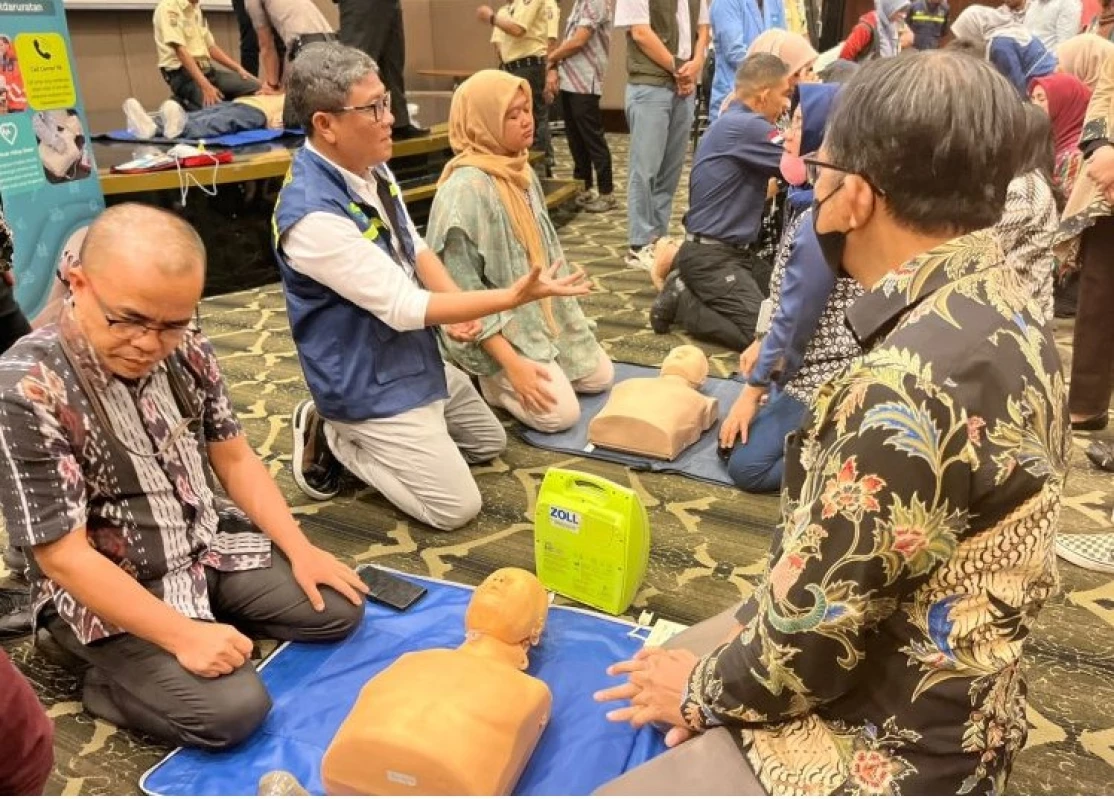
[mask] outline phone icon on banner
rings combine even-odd
[[[50,61],[53,57],[53,54],[44,50],[40,39],[36,37],[33,42],[33,48],[37,55],[39,55],[42,59]]]

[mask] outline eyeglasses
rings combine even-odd
[[[828,169],[850,175],[855,175],[863,180],[870,188],[874,194],[880,197],[886,197],[885,193],[867,176],[859,172],[851,170],[817,159],[815,152],[801,158],[806,168],[806,177],[809,183],[815,186],[819,180],[822,169]]]
[[[138,339],[151,332],[155,333],[163,344],[177,343],[187,332],[198,331],[196,320],[166,324],[156,324],[120,318],[103,302],[90,281],[86,277],[86,283],[104,318],[109,331],[113,336],[122,341],[128,341]]]
[[[383,116],[388,112],[391,106],[391,94],[388,90],[382,97],[367,104],[355,106],[343,106],[332,113],[351,112],[356,112],[364,114],[370,114],[376,122],[382,121]]]

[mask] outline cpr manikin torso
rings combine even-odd
[[[588,439],[593,445],[671,461],[699,439],[702,433],[714,424],[718,416],[718,400],[700,393],[698,389],[706,381],[708,370],[707,358],[699,348],[689,345],[673,348],[663,363],[660,376],[653,378],[635,378],[622,381],[615,385],[605,406],[589,424]]]
[[[322,763],[322,780],[328,794],[385,795],[504,795],[513,790],[549,719],[552,697],[545,683],[524,673],[528,649],[539,641],[546,620],[548,597],[537,577],[521,569],[506,568],[494,572],[477,588],[466,614],[466,640],[457,650],[435,649],[406,654],[367,683],[328,749]]]

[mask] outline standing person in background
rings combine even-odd
[[[627,84],[625,96],[625,111],[630,133],[628,199],[628,266],[650,270],[652,259],[647,245],[668,232],[674,198],[680,179],[694,116],[696,83],[703,71],[709,38],[708,7],[706,0],[617,0],[614,26],[627,28]]]
[[[584,182],[584,191],[577,197],[577,204],[583,210],[594,213],[612,210],[617,204],[613,192],[612,157],[605,136],[600,108],[600,102],[608,63],[611,31],[611,17],[608,0],[576,0],[566,24],[565,39],[550,52],[548,63],[558,76],[562,111],[568,143],[574,164],[573,177]],[[592,190],[594,185],[598,188],[598,194]]]
[[[715,71],[711,91],[709,111],[709,123],[714,121],[720,113],[724,99],[734,92],[736,72],[752,43],[765,31],[777,28],[786,28],[785,7],[782,0],[717,0],[708,8],[715,54]]]
[[[554,161],[547,104],[545,99],[549,29],[554,6],[547,0],[514,0],[496,11],[486,4],[477,8],[477,17],[483,23],[492,26],[491,42],[496,46],[501,69],[527,81],[531,89],[535,127],[534,150],[544,152],[546,160],[546,176],[551,178]]]
[[[312,0],[245,0],[245,9],[254,25],[259,46],[264,90],[270,93],[281,93],[284,76],[282,56],[276,38],[280,43],[287,63],[292,62],[307,44],[333,41],[337,38],[332,26],[325,18]]]
[[[1049,51],[1054,51],[1057,46],[1080,32],[1082,12],[1081,0],[1029,0],[1025,11],[1024,22],[1025,27],[1044,44]]]
[[[1027,98],[1030,80],[1054,73],[1057,66],[1056,56],[1050,51],[1018,21],[1015,14],[1006,7],[993,8],[975,5],[966,8],[958,16],[951,29],[957,46],[969,48],[984,55],[998,71],[1012,83],[1021,97]]]
[[[1058,60],[1060,71],[1073,75],[1085,84],[1092,92],[1096,89],[1105,61],[1114,55],[1114,42],[1093,33],[1085,33],[1072,38],[1058,47],[1055,54]]]
[[[907,19],[907,23],[914,36],[914,47],[919,50],[939,49],[940,41],[947,32],[948,23],[949,7],[946,0],[916,0],[911,6]]]
[[[843,44],[838,58],[861,63],[875,58],[895,56],[901,51],[900,30],[904,24],[911,0],[875,0],[875,9],[862,15]]]
[[[398,141],[427,135],[430,131],[413,125],[409,115],[404,79],[405,57],[405,34],[401,0],[335,0],[339,10],[339,36],[341,43],[360,49],[372,57],[378,65],[381,78],[390,94],[392,115],[395,119],[391,139]]]
[[[199,6],[199,0],[160,0],[153,14],[154,35],[160,72],[175,98],[189,111],[260,91],[259,82],[242,66],[223,51],[216,43]],[[225,70],[215,69],[213,62],[225,66]]]

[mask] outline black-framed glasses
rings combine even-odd
[[[822,170],[828,169],[849,175],[855,175],[862,179],[870,188],[874,194],[883,198],[886,194],[867,175],[818,159],[815,152],[801,158],[805,166],[807,179],[810,184],[815,186],[819,180]]]
[[[391,107],[391,93],[388,91],[381,97],[367,104],[355,106],[342,106],[333,113],[350,112],[354,112],[371,115],[375,122],[380,122]]]
[[[195,332],[199,329],[195,318],[185,322],[165,324],[142,322],[117,316],[102,300],[90,281],[86,279],[88,287],[105,320],[110,333],[121,341],[126,341],[138,339],[150,332],[155,334],[163,344],[173,343],[179,340],[188,332]]]

